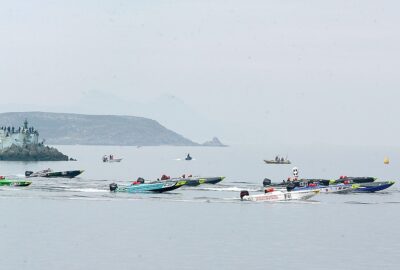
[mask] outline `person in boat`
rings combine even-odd
[[[279,161],[279,156],[276,156],[275,159],[275,161]]]
[[[164,174],[161,176],[161,180],[166,180],[170,179],[170,177]]]
[[[108,160],[108,159],[107,155],[104,155],[103,158],[103,162],[107,162]]]
[[[113,160],[113,155],[111,153],[109,156],[110,160]]]
[[[192,158],[188,152],[186,159],[189,160],[193,159]]]
[[[142,184],[146,181],[141,177],[138,177],[138,179],[136,181],[132,182],[132,185],[137,185]]]
[[[283,156],[280,161],[283,162],[284,160]]]

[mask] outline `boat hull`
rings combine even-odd
[[[320,190],[302,190],[300,191],[293,191],[289,192],[281,191],[274,191],[263,194],[251,195],[243,196],[241,200],[258,202],[273,201],[280,201],[301,200],[306,200],[318,194]]]
[[[216,184],[222,181],[225,177],[191,177],[187,178],[182,178],[182,180],[185,180],[187,186],[197,186],[203,184]]]
[[[337,179],[333,181],[330,182],[339,183],[345,183],[343,182],[347,181],[351,183],[361,184],[362,183],[370,183],[375,181],[377,179],[373,177],[345,177],[341,179]]]
[[[72,170],[70,171],[63,171],[59,172],[45,171],[34,173],[29,174],[29,171],[25,172],[26,177],[30,178],[31,177],[37,177],[56,178],[73,178],[79,175],[85,171],[81,170]]]
[[[103,162],[109,162],[110,163],[117,162],[121,162],[122,160],[122,158],[117,158],[119,159],[113,159],[105,161]]]
[[[352,192],[363,193],[370,193],[379,191],[384,190],[392,186],[395,182],[393,181],[386,181],[382,182],[376,182],[359,184],[359,187]]]
[[[0,186],[17,186],[21,187],[28,186],[32,183],[31,181],[17,180],[2,179],[1,181],[0,179]]]
[[[355,189],[359,187],[359,185],[357,184],[338,184],[336,185],[323,186],[321,185],[314,186],[298,187],[294,187],[293,191],[308,190],[319,190],[321,194],[322,193],[346,193],[354,191]],[[285,189],[286,191],[286,188],[282,188],[280,189]]]
[[[281,161],[271,160],[264,160],[265,163],[270,164],[290,164],[292,163],[288,160]]]
[[[150,183],[146,183],[140,184],[121,187],[118,187],[114,190],[111,190],[111,187],[110,188],[111,191],[121,192],[136,193],[145,193],[149,192],[160,193],[174,190],[181,187],[186,184],[186,181],[182,180],[178,181],[159,181]]]

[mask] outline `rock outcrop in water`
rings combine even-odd
[[[0,160],[9,161],[69,161],[68,157],[60,152],[55,148],[43,145],[44,144],[33,144],[29,145],[19,146],[13,145],[0,151]]]
[[[210,141],[208,141],[202,144],[202,146],[210,146],[221,147],[225,147],[228,145],[224,145],[217,137],[215,137]]]

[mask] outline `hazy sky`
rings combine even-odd
[[[339,1],[264,0],[256,1],[189,1],[88,1],[0,1],[0,112],[15,110],[36,110],[84,113],[127,114],[157,117],[160,122],[190,138],[200,141],[216,135],[229,143],[261,143],[308,144],[312,143],[400,145],[399,107],[400,91],[400,3],[396,1]]]

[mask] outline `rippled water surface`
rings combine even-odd
[[[85,169],[85,173],[74,179],[57,179],[33,178],[31,186],[23,188],[0,187],[0,202],[3,206],[0,221],[0,269],[215,269],[274,269],[398,269],[397,262],[400,239],[399,226],[400,194],[397,183],[386,191],[373,194],[321,194],[308,201],[269,203],[240,202],[239,191],[245,189],[254,194],[261,190],[261,184],[264,177],[279,181],[290,175],[292,166],[297,166],[302,177],[336,178],[340,175],[357,176],[375,176],[382,180],[397,180],[400,158],[399,149],[309,146],[274,149],[269,147],[235,146],[224,148],[176,147],[57,146],[61,151],[79,160],[75,162],[0,162],[0,174],[22,179],[25,169],[34,171],[50,168],[57,170]],[[127,184],[139,177],[155,179],[163,174],[178,176],[184,173],[205,176],[227,176],[220,184],[185,187],[163,194],[141,194],[109,193],[109,183]],[[290,153],[291,165],[265,165],[262,160],[271,158],[280,153]],[[124,159],[121,163],[103,163],[100,156],[111,153]],[[383,156],[391,157],[391,165],[383,165]],[[188,152],[195,158],[191,161],[182,160]]]

